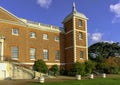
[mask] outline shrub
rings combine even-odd
[[[105,71],[106,67],[106,63],[104,62],[99,62],[97,63],[96,64],[96,70],[100,73],[107,73]]]
[[[95,68],[95,64],[93,62],[89,60],[90,61],[86,61],[85,64],[85,72],[88,74],[90,74],[93,70]]]
[[[56,76],[59,70],[59,69],[57,65],[53,65],[50,69],[52,71],[53,71],[55,76]]]
[[[66,72],[65,67],[62,67],[60,70],[60,74],[63,75],[67,75],[67,70]]]
[[[85,73],[85,64],[84,63],[76,62],[73,66],[73,70],[72,68],[73,73],[75,73],[77,75],[84,75]]]
[[[33,68],[34,70],[39,72],[46,73],[48,72],[48,70],[47,66],[43,60],[38,60],[34,62]]]

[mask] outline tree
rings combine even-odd
[[[48,70],[47,66],[43,60],[39,60],[35,61],[33,66],[34,70],[39,72],[46,73],[48,72]]]
[[[113,43],[103,42],[100,42],[96,43],[90,46],[88,50],[89,50],[88,54],[89,52],[89,58],[94,61],[97,62],[103,62],[104,60],[105,59],[111,57],[116,57],[120,56],[120,44],[118,43]]]
[[[119,73],[120,69],[120,63],[119,65],[120,59],[120,44],[118,43],[113,43],[103,42],[100,42],[96,43],[90,46],[89,49],[89,54],[88,52],[89,56],[89,60],[90,59],[96,63],[96,64],[95,68],[96,66],[96,71],[102,73],[100,72],[111,73]]]
[[[55,76],[56,76],[59,70],[58,66],[57,65],[53,65],[50,70],[53,71]]]
[[[120,58],[113,57],[109,57],[111,58],[105,59],[105,66],[106,64],[105,72],[108,73],[113,73],[111,74],[115,73],[119,73],[120,69],[119,70],[120,66],[120,65],[118,61],[120,61]]]

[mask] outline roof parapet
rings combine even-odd
[[[19,19],[21,20],[29,26],[31,27],[35,27],[41,29],[47,30],[51,30],[55,31],[62,32],[63,30],[62,31],[60,27],[59,27],[47,24],[40,23],[28,20],[21,18]]]

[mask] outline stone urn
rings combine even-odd
[[[94,74],[90,74],[89,78],[92,79],[94,79]]]
[[[45,82],[45,78],[42,76],[38,78],[38,79],[40,83],[44,83]]]
[[[102,75],[102,78],[106,78],[106,74],[104,72]]]
[[[79,80],[81,80],[81,75],[76,75],[76,79]]]

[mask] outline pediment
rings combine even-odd
[[[1,7],[0,8],[0,20],[2,20],[11,21],[16,23],[25,24],[24,22],[23,22],[17,17],[5,9]]]

